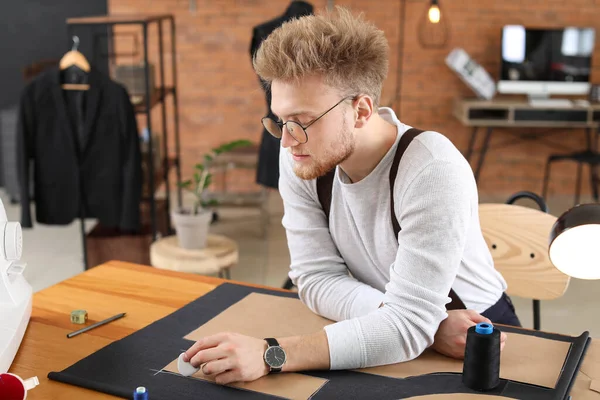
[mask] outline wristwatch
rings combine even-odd
[[[268,345],[263,357],[265,362],[270,368],[270,373],[277,373],[281,372],[282,368],[286,361],[286,354],[282,347],[281,347],[276,339],[272,338],[264,338]]]

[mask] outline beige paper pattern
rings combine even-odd
[[[203,337],[226,331],[239,333],[258,338],[294,336],[313,333],[334,322],[314,314],[300,300],[256,293],[252,293],[247,296],[189,334],[184,338],[195,341]],[[526,335],[507,333],[507,341],[501,356],[501,378],[548,387],[554,387],[559,376],[571,343],[562,342]],[[451,359],[429,349],[415,360],[403,363],[356,370],[360,372],[395,378],[403,378],[441,372],[462,372],[463,364],[462,360]],[[278,375],[271,375],[249,383],[233,385],[242,388],[295,399],[308,399],[327,381],[297,373],[289,373]],[[177,373],[176,359],[163,369]],[[213,380],[199,372],[194,377],[201,379]],[[445,399],[445,397],[430,397],[434,399]]]
[[[315,333],[332,322],[313,313],[300,300],[293,298],[287,298],[257,293],[252,293],[236,303],[220,314],[189,334],[184,338],[196,341],[203,337],[226,331],[239,333],[258,338],[275,337],[284,337]]]
[[[600,380],[600,347],[598,339],[594,338],[591,342],[588,347],[578,374],[570,393],[573,399],[582,400],[600,400],[600,385],[598,384]]]
[[[195,341],[203,337],[226,331],[240,333],[257,338],[290,336],[314,333],[332,322],[313,313],[297,299],[274,296],[257,293],[253,292],[189,334],[185,336],[186,339]],[[296,400],[307,400],[327,382],[327,380],[296,373],[284,373],[286,374],[269,375],[252,382],[231,384],[237,388],[254,391]],[[213,377],[204,375],[200,370],[191,377],[215,382]],[[167,371],[178,373],[176,359],[163,369]]]

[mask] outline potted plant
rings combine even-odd
[[[179,186],[194,195],[194,201],[191,207],[174,210],[171,214],[175,228],[180,247],[187,249],[203,249],[206,245],[209,228],[212,218],[212,211],[209,207],[217,204],[216,200],[207,198],[208,189],[212,181],[212,175],[209,170],[210,164],[216,156],[233,150],[242,147],[252,145],[252,142],[247,140],[236,140],[231,142],[225,143],[215,148],[209,153],[204,156],[204,162],[195,165],[193,178],[180,183]]]

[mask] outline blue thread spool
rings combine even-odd
[[[141,386],[139,388],[138,386],[134,392],[133,399],[136,400],[148,400],[148,393],[145,387]]]
[[[492,334],[494,329],[493,326],[493,325],[486,323],[478,323],[475,328],[475,330],[477,333],[484,334]]]
[[[463,369],[463,383],[468,387],[477,391],[485,391],[494,389],[500,382],[499,372],[500,370],[500,331],[491,324],[487,323],[480,323],[468,329]]]

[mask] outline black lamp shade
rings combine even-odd
[[[600,279],[600,204],[594,203],[592,204],[582,204],[574,207],[562,214],[553,225],[549,238],[549,257],[553,265],[562,272],[572,277],[582,279]]]

